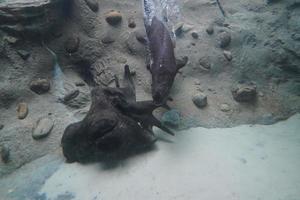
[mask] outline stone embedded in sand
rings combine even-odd
[[[120,12],[119,11],[115,11],[113,10],[109,12],[105,15],[105,18],[108,24],[109,24],[113,26],[118,25],[122,20],[122,16]]]
[[[30,84],[30,89],[36,93],[40,95],[41,94],[47,93],[50,89],[50,84],[49,80],[45,79],[37,78],[39,79],[33,80]]]
[[[20,57],[24,60],[27,60],[29,58],[30,54],[28,51],[24,50],[18,50],[17,52]]]
[[[224,57],[229,61],[231,61],[233,57],[232,58],[232,53],[229,51],[224,50],[223,53]]]
[[[136,25],[135,21],[133,17],[130,17],[128,20],[128,27],[131,28],[135,28],[136,26]]]
[[[228,47],[231,42],[231,34],[228,32],[224,31],[220,33],[219,32],[217,40],[218,42],[219,47],[224,48]]]
[[[194,95],[192,99],[193,102],[197,107],[202,108],[206,106],[207,104],[207,95],[203,94],[205,93],[200,93],[195,95]]]
[[[143,44],[146,44],[147,42],[147,37],[146,33],[144,29],[139,29],[135,31],[135,36],[137,40],[138,41]]]
[[[180,36],[183,32],[183,28],[184,24],[185,23],[181,22],[177,24],[176,23],[174,30],[175,30],[175,34],[176,36]]]
[[[255,100],[257,94],[256,87],[256,86],[252,84],[246,85],[247,84],[238,85],[238,86],[232,90],[232,94],[234,99],[239,102],[250,102]]]
[[[180,114],[177,110],[172,110],[165,112],[163,115],[161,120],[164,125],[167,126],[175,128],[178,128],[180,124],[181,119]]]
[[[221,104],[220,109],[221,111],[225,112],[229,112],[231,110],[229,105],[225,103],[223,104]]]
[[[63,102],[67,102],[75,98],[79,95],[79,90],[77,89],[75,90],[73,90],[67,93],[63,98]]]
[[[210,60],[208,56],[205,56],[199,59],[199,63],[202,69],[205,69],[203,70],[207,71],[211,69],[211,65]]]
[[[179,69],[185,66],[188,62],[188,56],[181,56],[183,57],[176,58],[176,65],[178,69]]]
[[[93,12],[97,12],[99,8],[98,1],[96,0],[85,0],[85,1],[88,6]]]
[[[1,161],[2,159],[3,163],[7,163],[9,161],[10,153],[10,148],[9,150],[8,146],[4,145],[1,145],[0,147]]]
[[[212,35],[214,33],[214,29],[212,24],[208,26],[206,30],[206,32],[210,35]]]
[[[198,39],[199,38],[199,34],[195,31],[194,30],[191,34],[191,35],[194,39]]]
[[[15,44],[20,40],[18,38],[11,36],[5,36],[4,35],[3,40],[8,42],[10,44]]]
[[[18,119],[25,119],[28,114],[28,107],[27,103],[26,103],[22,102],[24,103],[19,103],[17,109],[17,113]]]
[[[74,53],[78,50],[80,42],[80,40],[78,36],[74,35],[72,36],[70,36],[65,42],[65,48],[66,52],[70,53]]]
[[[32,135],[33,139],[35,139],[37,140],[45,137],[49,135],[53,128],[54,124],[54,123],[51,119],[47,118],[44,118],[40,119],[37,123],[36,127],[33,132]]]
[[[108,36],[104,36],[101,40],[103,44],[110,44],[116,41],[115,40],[111,35],[106,35]]]

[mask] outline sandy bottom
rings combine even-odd
[[[25,198],[26,191],[19,188],[30,188],[30,181],[38,181],[34,177],[44,175],[44,179],[39,177],[39,187],[28,195],[33,195],[36,199],[59,200],[98,200],[102,199],[109,200],[116,199],[120,200],[135,199],[151,200],[155,199],[172,200],[176,199],[227,200],[233,200],[237,199],[248,200],[297,200],[300,196],[300,131],[300,115],[298,114],[285,121],[270,126],[256,125],[245,125],[233,128],[221,129],[214,129],[196,128],[176,133],[176,137],[163,139],[159,141],[155,150],[136,156],[111,166],[107,166],[98,163],[85,165],[79,164],[65,164],[62,160],[62,156],[56,156],[50,161],[44,158],[29,164],[11,175],[5,178],[6,186],[0,191],[6,199],[17,199],[22,197],[16,194],[22,192]],[[41,170],[47,167],[53,170]],[[48,167],[54,164],[56,167]],[[23,179],[18,181],[13,179]]]

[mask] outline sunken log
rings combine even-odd
[[[174,135],[170,130],[162,125],[160,121],[155,118],[152,113],[154,109],[161,107],[150,101],[143,101],[137,102],[136,99],[135,87],[127,64],[125,67],[124,87],[119,87],[119,84],[116,78],[116,88],[106,87],[97,87],[93,89],[91,93],[92,99],[92,103],[89,111],[84,119],[79,122],[71,124],[66,128],[62,138],[62,145],[63,153],[68,162],[84,162],[92,157],[103,155],[123,154],[132,150],[138,149],[151,146],[157,140],[151,128],[155,126],[163,130],[172,135]]]

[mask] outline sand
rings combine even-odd
[[[269,126],[261,125],[244,125],[232,128],[195,128],[177,133],[175,137],[168,137],[158,132],[161,138],[157,143],[154,150],[130,158],[109,166],[102,163],[84,164],[67,164],[63,162],[63,158],[60,153],[50,154],[23,167],[12,174],[0,180],[0,193],[3,200],[36,199],[56,200],[60,199],[89,200],[109,200],[113,199],[124,200],[147,200],[160,199],[169,200],[173,199],[230,200],[240,199],[247,200],[267,200],[282,199],[297,200],[300,195],[300,159],[299,155],[300,151],[300,115],[298,114],[287,120]]]

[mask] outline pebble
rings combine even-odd
[[[74,35],[72,36],[70,36],[65,42],[65,49],[67,53],[74,53],[78,50],[80,42],[80,40],[78,36]]]
[[[106,14],[105,19],[106,17],[106,22],[111,25],[114,26],[120,24],[122,20],[122,16],[120,12],[118,11],[112,10]]]
[[[85,1],[88,6],[93,12],[97,12],[99,8],[98,1],[96,0],[85,0]]]
[[[129,17],[128,22],[128,27],[131,28],[135,28],[136,26],[136,25],[135,21],[133,17]]]
[[[201,82],[198,80],[197,80],[193,83],[196,85],[201,85]]]
[[[18,120],[19,119],[25,119],[28,114],[28,107],[27,103],[21,102],[23,103],[19,103],[17,109]]]
[[[264,97],[264,93],[262,92],[260,92],[258,93],[259,97]]]
[[[63,102],[67,102],[75,98],[79,95],[79,90],[77,89],[75,90],[73,90],[67,93],[63,98]]]
[[[103,38],[101,39],[103,40],[101,40],[103,44],[110,44],[114,42],[115,42],[115,40],[112,36],[108,35]]]
[[[207,34],[212,35],[214,33],[214,29],[213,25],[209,25],[206,29]]]
[[[217,41],[218,39],[218,43],[219,47],[224,48],[228,47],[231,42],[231,34],[225,31],[224,31],[220,33],[219,33],[218,37]]]
[[[1,131],[4,127],[4,125],[2,124],[0,124],[0,129]]]
[[[40,119],[37,123],[37,125],[32,134],[33,139],[37,140],[45,137],[49,135],[53,128],[54,124],[52,120],[48,118],[44,118]]]
[[[183,28],[184,24],[185,23],[181,22],[175,25],[175,34],[176,36],[180,36],[183,32]]]
[[[177,110],[171,110],[166,112],[165,112],[162,117],[162,123],[167,126],[175,128],[178,128],[180,124],[181,119],[180,114]]]
[[[75,84],[77,87],[81,87],[85,86],[85,83],[82,81],[77,81],[79,82],[75,82]]]
[[[10,153],[10,149],[5,145],[1,145],[0,149],[1,159],[3,162],[3,163],[7,163],[9,161]]]
[[[24,50],[18,50],[17,52],[20,57],[24,60],[27,60],[29,58],[30,54],[28,51]]]
[[[35,80],[33,80],[30,84],[30,89],[34,92],[38,94],[43,94],[49,91],[50,89],[50,83],[47,79],[43,79],[39,78]]]
[[[178,69],[182,68],[183,67],[187,64],[189,59],[188,60],[188,56],[181,56],[183,57],[176,58],[176,65]]]
[[[8,42],[10,44],[15,44],[20,40],[18,38],[11,36],[4,36],[3,39],[4,40]]]
[[[229,61],[231,61],[233,57],[232,58],[232,53],[229,51],[224,50],[223,53],[225,58]]]
[[[250,102],[255,100],[257,94],[256,87],[254,84],[241,84],[232,90],[232,92],[233,98],[238,102]]]
[[[199,38],[199,34],[195,31],[194,30],[191,34],[191,35],[194,39],[198,39]]]
[[[147,37],[145,31],[141,29],[139,29],[135,31],[135,36],[137,40],[138,41],[143,44],[145,44],[143,45],[147,44]]]
[[[192,99],[193,103],[199,108],[202,108],[206,106],[207,104],[207,95],[203,94],[205,93],[200,93],[195,95],[194,95]]]
[[[229,105],[227,104],[221,104],[220,109],[222,110],[220,111],[227,112],[231,110]]]
[[[210,70],[211,68],[211,66],[209,58],[206,56],[199,59],[199,64],[206,70]]]

